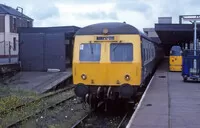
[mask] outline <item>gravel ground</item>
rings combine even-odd
[[[124,116],[120,115],[115,116],[111,114],[101,113],[97,113],[99,114],[94,114],[96,115],[92,116],[88,119],[87,120],[85,124],[80,127],[81,128],[81,127],[88,128],[86,127],[95,128],[117,128],[117,127],[122,119],[123,117]]]
[[[37,115],[29,120],[28,120],[21,125],[20,128],[48,128],[54,128],[59,127],[67,128],[73,126],[76,122],[87,114],[90,110],[88,105],[84,106],[78,98],[75,98],[65,102],[59,106],[54,107],[56,108],[48,109]],[[40,97],[42,95],[39,95],[33,92],[31,92],[19,90],[9,88],[8,85],[4,84],[1,80],[0,85],[0,112],[2,112],[9,109],[25,103],[25,102],[29,102],[30,100],[34,100]],[[27,107],[26,110],[22,110],[16,114],[8,115],[6,117],[0,116],[0,128],[1,128],[1,125],[3,121],[4,123],[4,119],[11,119],[11,121],[11,122],[19,117],[26,115],[31,113],[41,106],[41,104],[37,105],[33,105],[35,106],[30,108],[29,107],[30,113],[28,111]],[[52,102],[56,100],[56,98],[52,98]],[[58,101],[62,98],[57,97]],[[12,119],[8,116],[13,116]],[[24,115],[19,115],[19,113],[21,113]],[[65,98],[65,95],[61,96]],[[10,121],[6,121],[6,122],[10,122]]]
[[[22,108],[12,111],[5,115],[1,116],[0,121],[1,125],[5,127],[6,127],[10,124],[12,124],[20,120],[24,120],[25,118],[30,116],[31,115],[35,115],[36,112],[39,112],[47,110],[48,107],[57,104],[55,103],[59,103],[64,100],[65,100],[70,97],[75,95],[74,94],[73,89],[69,90],[65,92],[60,93],[52,97],[46,98],[48,99],[43,99],[40,101],[35,102],[27,105]]]
[[[75,124],[78,120],[86,115],[89,111],[89,107],[87,105],[85,109],[83,109],[83,105],[80,101],[79,99],[75,98],[64,103],[58,107],[54,108],[50,110],[47,110],[33,118],[22,124],[20,127],[24,128],[28,127],[31,128],[60,128],[61,127],[65,128],[69,128]]]
[[[125,115],[126,115],[127,111],[129,111],[125,105],[121,102],[117,103],[116,102],[114,103],[109,103],[108,106],[109,106],[106,112],[105,109],[104,105],[103,105],[94,112],[89,115],[89,117],[85,118],[82,123],[77,126],[76,128],[117,128],[120,123]]]
[[[83,109],[83,105],[77,97],[73,99],[65,102],[61,105],[51,109],[52,110],[48,109],[36,116],[25,122],[20,126],[18,127],[27,128],[27,127],[34,128],[40,127],[45,128],[49,128],[62,127],[67,128],[65,127],[70,127],[79,119],[86,115],[89,111],[90,110],[88,106],[87,105],[85,109]],[[4,111],[8,110],[9,114],[11,112],[9,109],[20,105],[35,99],[39,98],[41,95],[31,92],[19,90],[9,88],[8,85],[4,84],[1,80],[0,85],[0,112],[4,112]],[[3,123],[4,125],[6,120],[7,123],[12,122],[18,118],[20,119],[20,118],[32,113],[37,109],[40,108],[41,104],[37,104],[29,108],[28,107],[24,110],[21,110],[15,114],[17,112],[13,112],[5,117],[4,115],[0,115],[0,128],[1,128]],[[61,97],[53,98],[51,99],[52,103],[57,100],[58,101],[64,97],[66,97],[66,95],[62,95]],[[45,106],[46,104],[42,105]]]

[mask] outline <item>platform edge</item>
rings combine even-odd
[[[133,121],[138,111],[141,106],[142,101],[143,103],[144,97],[145,97],[148,90],[154,78],[154,76],[153,76],[150,81],[141,99],[136,109],[128,123],[129,124],[125,127],[127,128],[131,128],[132,121]]]

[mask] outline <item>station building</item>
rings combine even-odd
[[[18,63],[19,53],[19,36],[18,31],[17,33],[19,27],[27,27],[29,28],[33,26],[33,19],[27,16],[23,13],[23,9],[19,7],[16,9],[13,8],[3,4],[0,4],[0,64],[9,64]]]

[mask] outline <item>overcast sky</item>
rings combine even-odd
[[[115,21],[123,22],[124,21],[140,29],[147,27],[154,27],[154,23],[158,23],[158,16],[173,16],[173,22],[178,22],[178,15],[183,14],[200,14],[200,0],[0,0],[0,3],[2,3],[15,8],[18,6],[24,7],[24,13],[30,17],[34,19],[34,26],[62,26],[73,25],[81,27],[91,24],[100,22]]]

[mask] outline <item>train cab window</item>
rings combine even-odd
[[[79,60],[82,61],[100,61],[101,48],[101,44],[99,43],[82,43],[84,44],[80,44]]]
[[[112,61],[116,61],[114,62],[119,61],[117,62],[122,61],[133,61],[133,44],[131,43],[111,43],[110,48],[110,60]]]

